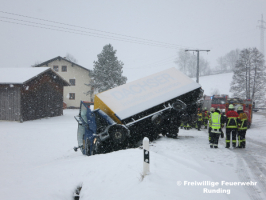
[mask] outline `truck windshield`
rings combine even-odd
[[[81,104],[80,113],[82,119],[83,119],[86,124],[87,122],[87,109],[85,105],[83,104]]]
[[[212,100],[212,104],[225,104],[226,103],[226,99],[222,98],[213,98]]]

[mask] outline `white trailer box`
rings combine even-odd
[[[123,120],[146,110],[170,100],[194,90],[200,88],[201,86],[190,78],[175,68],[169,68],[169,69],[162,71],[126,84],[117,87],[101,93],[95,95],[95,101],[94,110],[99,108],[105,112],[116,121],[119,123]]]

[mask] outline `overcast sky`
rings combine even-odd
[[[209,53],[203,52],[199,54],[210,62],[212,69],[217,65],[216,59],[237,48],[241,49],[249,47],[257,47],[260,51],[260,30],[257,26],[262,14],[264,15],[264,21],[266,21],[266,0],[96,0],[0,0],[1,4],[0,13],[0,23],[1,29],[0,33],[1,51],[0,67],[29,67],[36,62],[43,62],[58,56],[64,57],[68,52],[77,59],[79,64],[93,70],[93,61],[97,60],[97,56],[102,50],[103,46],[110,43],[117,51],[117,56],[124,64],[124,76],[128,77],[129,82],[171,67],[176,67],[175,61],[179,48],[200,49],[210,49]],[[48,21],[60,22],[53,23]],[[75,25],[68,26],[63,24]],[[38,20],[33,18],[43,19]]]

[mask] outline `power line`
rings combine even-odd
[[[58,29],[45,27],[39,26],[34,25],[26,24],[15,22],[0,20],[0,21],[8,23],[17,24],[21,25],[28,26],[36,28],[39,28],[51,30],[63,32],[76,34],[95,37],[99,38],[110,39],[111,39],[119,41],[127,42],[132,43],[142,44],[152,46],[163,47],[165,48],[176,49],[175,47],[165,46],[158,44],[149,43],[145,43],[140,41],[131,41],[125,38],[125,39],[116,38],[111,36],[106,36],[96,35],[92,33],[90,33],[84,34],[86,33],[81,33],[77,30],[73,30],[76,31],[76,32],[65,30]],[[46,26],[51,26],[49,25],[43,25]],[[64,28],[62,29],[66,29],[68,28]],[[58,27],[56,28],[61,28],[59,27]],[[34,23],[33,21],[32,23]]]
[[[40,25],[45,26],[55,27],[56,28],[69,30],[77,32],[87,33],[91,35],[101,36],[106,37],[113,39],[121,39],[130,41],[135,42],[142,42],[144,44],[151,44],[161,46],[163,47],[166,46],[166,45],[150,43],[149,41],[149,43],[141,41],[134,40],[125,38],[119,38],[114,36],[110,36],[102,34],[90,32],[78,30],[77,29],[73,29],[62,27],[56,26],[45,24],[34,22],[23,20],[11,18],[5,17],[0,17],[1,18],[12,20],[20,21],[28,23]]]
[[[158,44],[170,46],[181,47],[185,47],[185,46],[174,44],[167,43],[158,41],[152,40],[136,37],[126,35],[115,33],[100,30],[84,27],[75,25],[59,22],[49,20],[38,18],[28,16],[24,15],[17,14],[3,11],[0,10],[1,13],[23,17],[38,20],[45,21],[47,22],[59,24],[69,26],[85,29],[89,30],[96,31],[109,34],[116,35],[124,37],[128,37],[123,39],[131,38],[145,41],[158,43]]]

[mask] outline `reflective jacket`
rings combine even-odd
[[[237,128],[237,120],[239,116],[237,112],[233,110],[229,110],[226,114],[227,119],[226,124],[226,128]]]
[[[208,117],[209,121],[209,127],[211,127],[211,116],[213,113],[214,112],[210,112]]]
[[[202,121],[202,113],[200,111],[198,114],[197,112],[198,121]]]
[[[240,114],[239,112],[238,123],[238,130],[247,130],[247,122],[248,118],[246,114],[247,113],[242,112]]]
[[[209,119],[208,115],[208,111],[203,112],[205,113],[204,118],[205,119]]]
[[[212,128],[211,132],[216,133],[221,133],[221,115],[217,112],[215,112],[211,114],[211,128]]]

